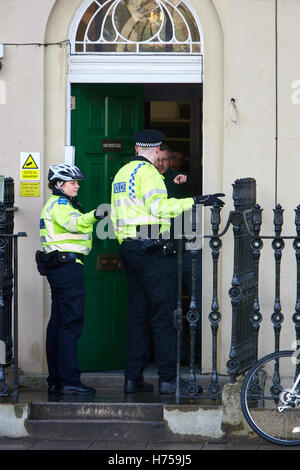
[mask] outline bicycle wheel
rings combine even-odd
[[[300,351],[281,351],[279,352],[270,354],[264,357],[253,365],[246,375],[242,385],[241,394],[241,405],[243,413],[247,422],[254,432],[263,438],[273,443],[287,446],[300,445],[300,381],[294,394],[290,392],[300,371],[299,362]]]

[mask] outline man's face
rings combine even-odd
[[[161,174],[163,174],[168,170],[169,166],[169,158],[168,151],[166,150],[160,150],[158,156],[157,161],[156,159],[155,165],[158,170]]]
[[[180,170],[184,160],[183,153],[178,151],[173,151],[172,154],[170,161],[170,165],[173,171],[179,171]]]

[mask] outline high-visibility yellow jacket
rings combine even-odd
[[[160,234],[170,229],[170,219],[179,215],[185,210],[189,209],[193,206],[194,202],[193,198],[176,199],[172,198],[168,199],[164,178],[150,161],[141,156],[137,156],[127,164],[122,167],[116,175],[112,183],[111,204],[111,218],[117,238],[120,244],[126,238],[134,238],[138,236],[137,226],[160,224]]]
[[[86,255],[90,252],[92,244],[92,239],[93,225],[97,220],[94,216],[94,210],[90,212],[83,214],[77,209],[73,207],[69,200],[61,196],[52,195],[45,205],[42,211],[40,221],[40,237],[44,252],[49,253],[56,250],[64,252],[72,252]]]

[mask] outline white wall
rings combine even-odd
[[[15,206],[19,208],[15,218],[15,232],[24,231],[28,234],[26,239],[20,239],[19,246],[19,313],[20,317],[19,325],[20,369],[40,372],[43,368],[43,298],[42,280],[37,272],[34,259],[35,250],[40,247],[39,234],[39,216],[43,202],[43,197],[28,198],[20,197],[19,156],[21,151],[40,152],[43,171],[44,141],[44,48],[36,45],[6,45],[5,50],[5,56],[2,62],[3,66],[0,72],[0,80],[5,88],[6,98],[0,102],[0,173],[15,178]],[[12,5],[11,0],[2,0],[0,4],[0,43],[11,43],[15,44],[32,43],[44,43],[44,36],[47,19],[53,4],[55,0],[43,0],[43,2],[34,2],[30,0],[15,0]],[[43,192],[43,178],[40,185]]]
[[[275,21],[275,0],[259,0],[255,2],[244,0],[214,0],[222,26],[224,37],[224,137],[223,164],[223,190],[230,196],[232,182],[237,178],[252,176],[257,180],[257,199],[264,209],[262,235],[269,235],[273,233],[273,209],[276,201],[280,203],[285,208],[284,217],[285,222],[283,234],[291,235],[295,233],[294,222],[294,209],[300,201],[298,185],[299,153],[299,128],[300,106],[292,103],[292,83],[300,77],[299,49],[300,37],[297,20],[300,16],[300,2],[282,0],[278,0],[278,174],[277,201],[275,199]],[[274,348],[273,326],[270,318],[273,311],[275,285],[274,262],[273,251],[270,247],[270,242],[266,240],[261,259],[260,284],[260,300],[263,317],[260,340],[260,354],[271,352]],[[281,293],[282,309],[285,319],[282,329],[281,348],[290,348],[295,337],[294,326],[291,319],[296,301],[295,258],[291,243],[287,241],[282,263],[282,280]],[[230,339],[231,310],[227,292],[232,276],[232,256],[229,241],[224,243],[223,254],[223,299],[222,306],[223,324],[220,344],[223,352],[228,351]],[[229,106],[231,97],[236,99],[239,115],[239,123],[235,124],[230,121]],[[233,206],[229,203],[223,215]],[[228,359],[224,354],[223,363]]]

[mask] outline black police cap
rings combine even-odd
[[[159,131],[150,129],[146,129],[135,133],[132,137],[132,138],[135,142],[136,146],[141,147],[156,147],[161,145],[165,138],[165,134]]]

